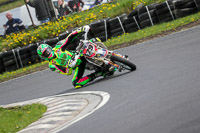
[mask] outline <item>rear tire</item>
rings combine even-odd
[[[111,56],[111,61],[112,61],[117,64],[119,65],[123,65],[121,64],[126,65],[122,68],[128,69],[126,70],[135,71],[136,69],[136,65],[129,61],[125,59],[118,56]]]

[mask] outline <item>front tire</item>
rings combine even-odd
[[[136,65],[129,61],[125,59],[118,56],[111,56],[111,61],[112,61],[116,64],[122,66],[123,68],[127,70],[134,71],[136,70]]]

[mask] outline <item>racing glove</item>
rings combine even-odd
[[[81,27],[76,30],[78,33],[83,32],[84,32],[88,33],[90,29],[90,26],[86,25],[82,27]]]

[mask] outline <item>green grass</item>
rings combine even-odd
[[[10,0],[1,0],[0,4],[1,3],[8,1]]]
[[[18,77],[32,73],[37,71],[44,70],[46,67],[47,69],[48,64],[47,66],[48,62],[42,62],[40,63],[39,63],[29,66],[19,69],[15,71],[10,72],[6,72],[2,74],[0,74],[0,82],[2,82]]]
[[[30,124],[42,117],[43,113],[45,113],[47,109],[48,108],[44,105],[40,104],[33,104],[31,105],[19,106],[7,108],[1,108],[0,106],[0,133],[14,133],[21,130],[26,127]]]
[[[3,12],[16,8],[21,6],[24,5],[24,0],[17,0],[17,1],[1,6],[0,7],[0,13]],[[4,1],[0,0],[2,1],[0,2],[8,1],[6,0],[2,0]]]
[[[130,42],[141,39],[158,34],[162,33],[166,31],[172,30],[176,31],[176,28],[180,27],[185,25],[199,20],[200,18],[200,13],[197,13],[183,18],[177,19],[173,21],[166,23],[164,23],[160,24],[145,28],[145,29],[140,30],[136,32],[130,33],[131,34],[125,33],[124,35],[116,37],[110,39],[106,42],[105,43],[106,46],[111,46],[124,43]]]

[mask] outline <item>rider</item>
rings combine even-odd
[[[101,71],[97,71],[88,75],[84,77],[83,76],[85,70],[86,64],[86,59],[81,55],[82,56],[77,55],[73,52],[70,51],[76,50],[76,48],[79,44],[81,36],[82,35],[85,33],[88,33],[90,29],[90,27],[86,25],[86,26],[80,28],[68,35],[68,36],[65,40],[61,41],[60,40],[54,48],[46,44],[42,44],[38,47],[37,52],[40,57],[45,60],[48,60],[49,62],[49,68],[53,71],[61,74],[70,75],[72,74],[72,70],[75,70],[74,75],[72,80],[72,84],[73,84],[75,88],[77,88],[81,87],[91,81],[100,76],[106,76],[104,75],[106,74]],[[115,70],[114,68],[114,70],[109,74],[113,74]],[[93,40],[95,39],[90,39]]]

